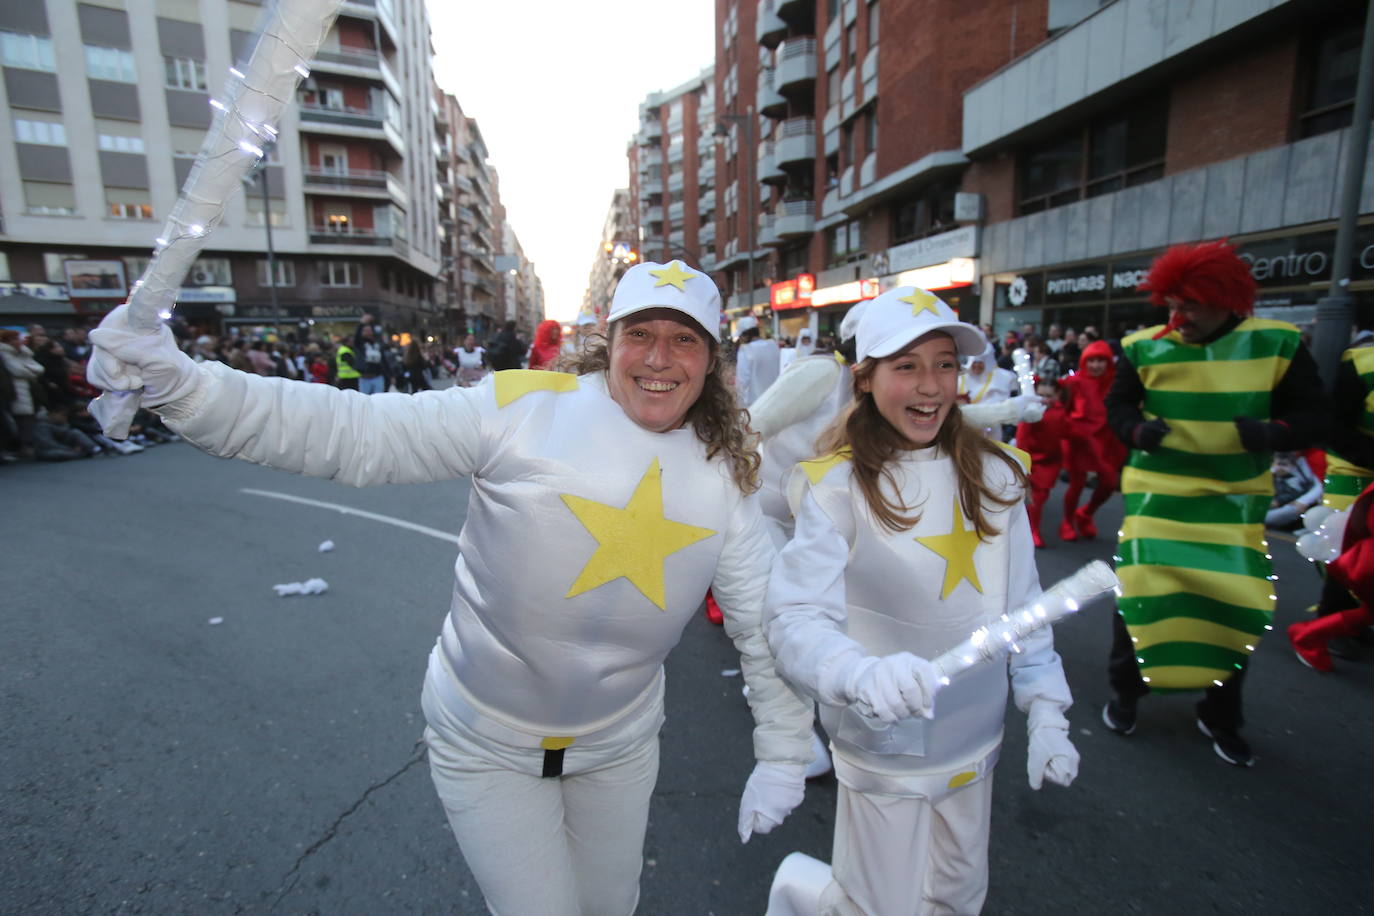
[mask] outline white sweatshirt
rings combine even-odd
[[[847,460],[832,458],[803,463],[796,469],[791,490],[796,507],[796,534],[774,563],[765,613],[765,628],[782,676],[822,703],[821,716],[837,750],[837,774],[848,784],[900,794],[911,777],[952,772],[994,759],[1000,745],[1007,690],[1007,668],[997,664],[964,673],[936,696],[934,720],[909,719],[884,728],[819,692],[825,670],[863,656],[881,656],[905,650],[932,659],[1003,613],[1030,602],[1040,591],[1026,514],[1020,500],[988,515],[998,533],[985,541],[964,543],[966,564],[945,536],[973,526],[956,507],[957,482],[952,461],[935,447],[908,452],[893,468],[905,505],[919,508],[921,517],[913,529],[895,534],[880,526],[869,511]],[[1015,704],[1024,711],[1034,699],[1045,699],[1066,710],[1072,700],[1048,629],[1027,640],[1009,662]],[[985,461],[985,479],[998,492],[1018,495],[1011,471],[1000,460]]]
[[[709,460],[692,429],[652,433],[637,426],[607,394],[604,377],[514,370],[495,374],[478,387],[368,397],[334,388],[251,376],[208,362],[200,366],[203,382],[193,395],[160,409],[176,432],[208,452],[355,485],[437,481],[471,474],[473,483],[460,539],[453,601],[428,669],[432,693],[455,701],[444,713],[468,722],[473,712],[537,746],[542,738],[590,736],[645,708],[645,699],[661,689],[662,662],[711,586],[726,616],[726,630],[738,648],[756,722],[754,745],[757,759],[806,763],[810,758],[810,708],[777,675],[759,624],[772,551],[756,497],[741,496],[722,459]]]

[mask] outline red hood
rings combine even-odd
[[[1114,378],[1115,370],[1115,356],[1110,346],[1104,340],[1096,340],[1083,349],[1081,353],[1078,367],[1078,374],[1085,379],[1092,379],[1087,370],[1087,360],[1095,358],[1107,359],[1108,367],[1102,377],[1092,380],[1101,386],[1104,391],[1110,387]]]

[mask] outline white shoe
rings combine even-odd
[[[143,451],[144,447],[135,442],[126,440],[122,442],[118,440],[114,440],[115,448],[122,454],[127,455]]]
[[[822,740],[817,732],[813,730],[812,737],[813,758],[806,768],[805,773],[805,779],[809,780],[817,778],[830,772],[832,768],[832,761],[826,745]]]

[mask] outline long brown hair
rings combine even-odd
[[[853,368],[853,402],[821,435],[816,446],[822,456],[847,449],[852,465],[852,472],[873,515],[887,529],[895,534],[912,528],[921,518],[919,507],[907,506],[901,497],[891,463],[912,445],[882,416],[871,393],[861,389],[871,380],[879,360],[868,357]],[[1008,464],[1019,487],[1025,487],[1026,474],[1017,460],[964,421],[956,403],[950,409],[934,443],[953,461],[963,515],[972,521],[979,536],[984,539],[996,533],[984,509],[985,501],[1004,509],[1019,501],[1017,496],[1005,496],[984,483],[983,464],[990,455]],[[881,485],[886,478],[891,496]]]
[[[701,331],[710,349],[710,365],[701,394],[687,412],[686,420],[706,447],[708,460],[722,454],[728,461],[733,481],[743,494],[753,493],[760,488],[759,470],[761,459],[758,449],[758,436],[748,428],[748,413],[737,402],[733,388],[725,381],[718,343],[707,332]],[[618,323],[611,324],[607,336],[599,333],[588,336],[577,353],[563,358],[558,362],[557,370],[582,375],[600,371],[610,371],[610,348]]]

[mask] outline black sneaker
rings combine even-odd
[[[1196,722],[1200,731],[1206,736],[1213,739],[1213,748],[1216,754],[1229,764],[1239,767],[1250,767],[1254,765],[1255,758],[1249,745],[1237,731],[1216,727],[1209,728],[1200,717]]]
[[[1127,737],[1134,732],[1136,725],[1136,704],[1116,698],[1103,705],[1102,718],[1105,725],[1112,731]]]

